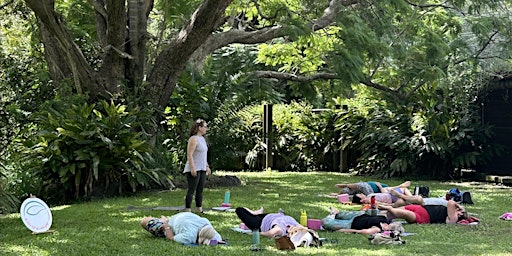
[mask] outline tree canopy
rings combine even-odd
[[[64,81],[72,81],[76,93],[107,99],[119,94],[129,94],[145,98],[160,108],[166,106],[180,76],[188,64],[201,68],[207,57],[217,50],[232,44],[259,44],[257,62],[267,65],[269,70],[256,70],[247,74],[257,78],[271,78],[302,82],[337,79],[339,85],[347,86],[360,84],[375,88],[399,98],[406,97],[421,86],[449,75],[462,75],[465,69],[477,69],[491,63],[506,63],[510,53],[508,41],[510,34],[509,1],[414,1],[404,0],[382,1],[317,1],[247,0],[221,1],[215,0],[170,2],[166,1],[120,1],[96,0],[84,1],[24,0],[25,4],[32,10],[36,18],[51,78],[57,86]]]

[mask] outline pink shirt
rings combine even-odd
[[[390,193],[374,193],[367,195],[367,197],[366,197],[369,203],[371,197],[374,196],[375,196],[375,200],[378,202],[391,204],[392,203],[392,197]]]

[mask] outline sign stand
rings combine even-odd
[[[47,233],[53,233],[56,231],[54,230],[48,230],[44,232],[32,232],[32,235],[35,235]]]

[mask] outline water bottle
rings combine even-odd
[[[372,196],[370,202],[370,209],[368,210],[368,214],[372,216],[373,216],[377,215],[376,202],[375,196]]]
[[[228,190],[225,192],[224,199],[224,203],[227,204],[229,203],[230,197],[230,190]]]
[[[305,210],[301,210],[300,222],[299,222],[302,226],[307,227],[307,215]]]
[[[260,243],[260,236],[259,231],[257,228],[256,230],[252,230],[252,239],[253,245],[259,245]]]

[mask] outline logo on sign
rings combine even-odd
[[[45,202],[40,199],[36,198],[27,198],[22,204],[20,211],[21,217],[23,222],[27,228],[34,232],[46,232],[51,227],[52,221],[52,217],[51,212],[48,206]]]

